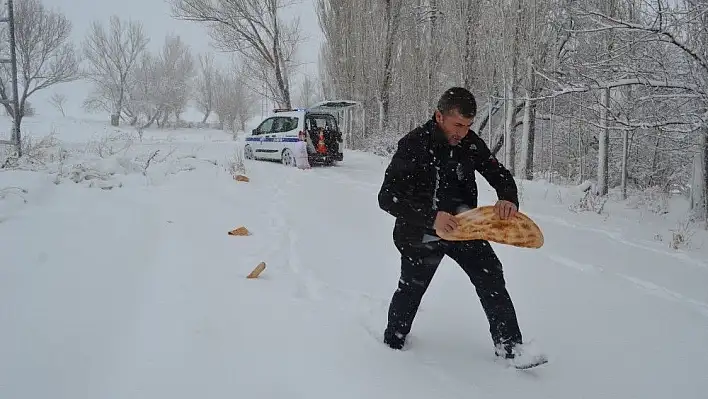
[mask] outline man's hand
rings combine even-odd
[[[453,215],[446,212],[439,211],[437,213],[434,225],[435,230],[439,230],[448,233],[452,232],[458,225],[457,221]]]
[[[515,204],[509,201],[499,200],[495,205],[495,210],[498,217],[503,220],[509,218],[513,217],[517,212],[517,208]]]

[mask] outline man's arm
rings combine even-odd
[[[476,138],[475,143],[480,158],[478,164],[477,169],[480,173],[496,191],[499,200],[505,200],[513,203],[518,209],[519,205],[517,185],[510,171],[501,164],[491,152],[486,144],[481,138]]]
[[[396,218],[400,218],[410,223],[431,228],[433,227],[437,213],[432,207],[431,203],[429,207],[416,205],[410,198],[413,193],[413,187],[410,187],[411,183],[411,177],[415,175],[417,165],[415,163],[416,156],[406,143],[406,138],[399,140],[397,149],[392,158],[386,170],[383,182],[378,195],[378,199],[379,207]]]

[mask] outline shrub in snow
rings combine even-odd
[[[57,181],[62,177],[67,178],[75,183],[84,183],[89,187],[96,187],[104,189],[111,189],[115,187],[122,187],[122,182],[114,180],[115,174],[135,172],[140,170],[139,166],[126,159],[116,158],[107,159],[101,158],[94,158],[68,166],[68,170],[62,170],[57,176]]]
[[[675,250],[679,249],[683,247],[689,247],[691,244],[691,240],[695,232],[691,224],[690,219],[686,219],[678,223],[676,228],[671,230],[672,234],[672,238],[669,244],[669,247]]]
[[[122,183],[113,181],[111,179],[113,175],[112,173],[105,173],[98,171],[84,168],[80,165],[73,169],[68,174],[68,178],[75,183],[79,183],[86,182],[88,187],[97,187],[103,189],[111,189],[115,187],[122,187]]]
[[[639,191],[628,196],[627,206],[634,209],[642,207],[656,214],[667,214],[669,206],[669,194],[659,187],[655,186],[656,187],[650,187],[642,191]]]
[[[17,159],[12,146],[0,146],[0,155],[1,167],[7,169],[13,169],[32,170],[34,171],[46,169],[48,165],[58,162],[61,162],[68,158],[69,153],[54,136],[54,133],[38,139],[28,135],[22,136],[22,149],[23,155],[21,159]]]
[[[239,174],[244,175],[246,174],[246,170],[245,165],[243,158],[242,151],[238,147],[234,153],[233,157],[226,160],[226,170],[234,177]]]
[[[90,141],[87,146],[86,150],[96,154],[103,158],[110,157],[120,153],[126,154],[135,141],[135,136],[130,133],[118,130],[110,134],[109,134],[98,139]]]
[[[590,211],[598,214],[602,214],[604,210],[604,207],[607,201],[607,196],[601,196],[596,194],[593,189],[588,189],[581,198],[573,203],[569,206],[569,210],[573,212],[581,212]]]
[[[156,184],[170,175],[185,171],[190,171],[196,169],[192,163],[199,161],[192,157],[175,157],[172,150],[164,154],[159,150],[146,151],[133,155],[117,156],[102,158],[103,157],[84,158],[79,162],[65,166],[58,174],[57,179],[67,178],[75,183],[81,183],[89,187],[96,187],[104,189],[110,189],[123,186],[128,178],[138,182],[147,180],[147,184]]]

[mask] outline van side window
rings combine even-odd
[[[256,134],[264,134],[273,133],[273,128],[274,120],[278,118],[268,118],[260,124],[258,128],[256,130]]]
[[[278,133],[291,131],[297,129],[299,119],[296,117],[277,117],[275,123],[274,121],[273,126],[272,133]]]

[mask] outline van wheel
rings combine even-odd
[[[246,145],[244,148],[244,156],[245,158],[250,160],[254,159],[254,156],[253,151],[250,145]]]
[[[288,166],[292,166],[292,167],[296,166],[296,161],[293,154],[291,150],[287,148],[283,150],[281,158],[283,165]]]

